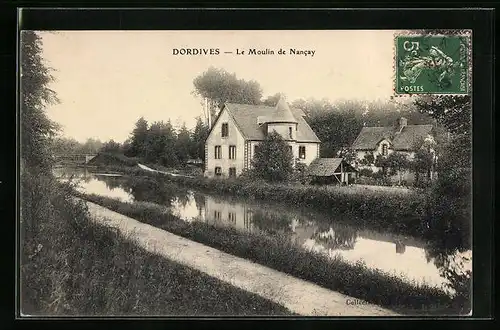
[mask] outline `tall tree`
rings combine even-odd
[[[130,139],[131,139],[130,150],[130,156],[144,156],[144,149],[148,133],[148,122],[141,116],[136,123]]]
[[[53,204],[51,199],[54,194],[53,176],[51,172],[53,163],[53,140],[58,130],[59,126],[48,118],[45,111],[48,105],[57,103],[58,99],[55,92],[49,88],[49,84],[55,79],[50,75],[51,69],[44,64],[42,56],[42,40],[39,34],[33,31],[22,31],[20,38],[20,111],[21,146],[20,150],[21,162],[21,213],[20,217],[23,251],[31,250],[38,243],[37,236],[43,230],[44,226],[54,213]],[[23,279],[27,279],[25,274],[37,271],[27,265],[27,270],[22,270]],[[23,254],[23,269],[28,262],[27,254]],[[29,284],[29,280],[23,282]]]
[[[166,123],[160,121],[152,123],[148,131],[143,155],[148,162],[158,162],[163,165],[168,166],[174,166],[178,164],[177,154],[175,150],[176,138],[176,133],[172,125],[170,120]]]
[[[20,108],[21,116],[21,151],[22,165],[33,170],[45,172],[50,172],[51,162],[50,142],[60,127],[48,118],[44,112],[47,106],[51,104],[55,104],[59,102],[55,92],[48,87],[54,79],[50,73],[52,69],[45,65],[41,56],[42,52],[42,41],[40,36],[34,31],[23,31],[21,35],[21,49],[20,54],[21,66],[20,70],[21,92]]]
[[[192,146],[191,133],[186,126],[184,122],[183,124],[177,133],[177,137],[175,146],[176,156],[181,164],[185,164],[187,160],[191,157]]]
[[[208,127],[199,116],[196,121],[196,124],[191,137],[192,143],[191,147],[192,149],[190,153],[192,157],[201,159],[201,160],[205,161],[205,142],[208,136],[209,131]]]
[[[420,112],[427,114],[436,120],[445,127],[454,135],[471,135],[472,113],[472,106],[470,96],[432,96],[421,96],[415,100],[415,105]]]
[[[267,135],[264,141],[260,143],[258,148],[252,161],[253,168],[253,172],[256,176],[268,181],[284,181],[290,178],[293,172],[293,155],[288,145],[279,134],[275,132],[272,132]]]
[[[209,69],[198,76],[193,80],[194,88],[193,94],[207,100],[208,102],[208,112],[205,116],[210,116],[212,125],[215,118],[225,102],[231,102],[249,104],[260,104],[262,95],[262,90],[259,84],[255,81],[246,81],[242,79],[238,79],[234,73],[230,73],[223,69],[219,69],[211,66]]]
[[[386,159],[385,160],[385,166],[391,170],[391,174],[398,174],[398,184],[400,185],[402,181],[402,172],[408,168],[409,166],[409,162],[407,157],[406,154],[399,152],[396,151],[388,155]]]

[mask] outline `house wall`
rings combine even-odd
[[[296,134],[297,124],[293,123],[269,123],[268,125],[267,123],[268,133],[270,133],[274,130],[275,131],[282,136],[283,139],[288,140],[290,139],[289,133],[289,129],[291,126],[292,130],[292,135],[291,139],[293,140],[296,139]]]
[[[379,148],[378,148],[373,151],[359,151],[361,150],[356,151],[356,157],[358,161],[360,161],[368,154],[373,154],[375,158],[379,155],[381,155],[382,151],[381,147]],[[411,151],[404,151],[398,150],[397,152],[401,153],[406,154],[406,155],[410,161],[411,160],[415,157],[415,152]],[[388,155],[394,152],[394,149],[389,148],[388,151]]]
[[[287,144],[292,146],[292,150],[294,159],[299,159],[299,146],[306,146],[306,159],[300,159],[299,161],[304,164],[308,165],[314,160],[319,157],[319,143],[307,142],[300,142],[288,141]],[[251,165],[251,161],[255,154],[255,146],[260,144],[262,141],[250,141],[248,145],[248,156],[249,154],[248,169]]]
[[[319,144],[317,143],[305,142],[297,142],[295,146],[294,147],[294,156],[295,158],[299,158],[299,146],[305,146],[306,148],[306,158],[304,159],[300,159],[299,161],[309,166],[311,162],[317,158],[319,158]]]
[[[378,155],[382,155],[383,147],[385,145],[387,146],[388,150],[388,155],[395,151],[392,149],[391,148],[391,144],[389,140],[381,140],[374,152],[375,157]]]
[[[226,109],[224,109],[214,126],[206,142],[206,160],[205,175],[211,177],[215,175],[215,167],[220,166],[222,170],[222,176],[229,176],[229,167],[236,167],[236,175],[240,175],[244,167],[244,162],[245,140]],[[229,145],[236,145],[236,159],[229,159]],[[215,159],[215,145],[221,145],[222,155],[221,159]],[[222,123],[228,123],[228,137],[222,137]]]

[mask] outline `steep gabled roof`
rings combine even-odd
[[[264,140],[265,138],[264,129],[258,125],[258,117],[270,118],[277,109],[273,107],[262,105],[254,105],[230,103],[226,103],[224,107],[232,117],[245,138],[252,140]],[[320,143],[320,141],[305,119],[303,118],[304,114],[300,109],[289,108],[289,109],[297,123],[296,139],[300,142],[313,142]]]
[[[429,135],[434,127],[431,125],[409,125],[404,127],[401,133],[396,134],[392,141],[394,150],[410,150],[414,148],[416,143],[421,139],[427,138],[428,133]]]
[[[392,142],[392,147],[396,150],[411,150],[419,139],[424,138],[431,133],[433,126],[431,125],[406,125],[400,133],[396,133],[395,127],[363,127],[361,131],[351,147],[355,150],[374,150],[382,139],[387,139]]]

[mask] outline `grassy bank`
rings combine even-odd
[[[217,227],[201,222],[187,222],[165,211],[165,207],[160,205],[138,202],[131,204],[100,196],[78,194],[83,198],[142,222],[147,223],[184,237],[210,246],[231,254],[242,257],[289,274],[299,278],[313,282],[332,290],[404,313],[458,313],[459,306],[455,306],[453,299],[440,289],[415,283],[409,283],[396,276],[368,268],[362,264],[351,264],[339,258],[334,259],[300,248],[284,237],[272,237],[261,234],[257,234],[242,232],[230,227]]]
[[[21,299],[22,313],[30,315],[282,315],[291,314],[285,308],[258,296],[236,288],[211,277],[148,252],[138,246],[129,238],[124,238],[112,229],[92,223],[84,203],[75,203],[70,197],[70,190],[47,177],[31,177],[25,173],[23,188],[23,199],[21,271]]]
[[[368,189],[362,186],[317,186],[294,184],[278,184],[244,178],[227,179],[209,178],[201,176],[188,177],[171,175],[146,171],[138,167],[106,166],[102,170],[111,170],[129,175],[138,179],[152,178],[161,183],[174,183],[181,187],[232,197],[246,198],[253,200],[270,201],[293,206],[306,207],[332,215],[339,215],[348,220],[351,225],[383,232],[387,231],[441,243],[443,249],[453,250],[457,248],[462,249],[470,249],[471,245],[470,230],[470,214],[463,212],[463,206],[447,203],[451,200],[445,196],[436,197],[426,191],[399,189]]]
[[[137,167],[108,166],[103,169],[121,172],[137,178],[139,180],[149,177],[161,182],[167,183],[172,182],[184,187],[215,194],[258,200],[271,201],[301,207],[306,207],[333,215],[337,214],[349,220],[350,224],[379,231],[388,231],[426,239],[431,239],[433,234],[426,216],[426,196],[412,191],[388,190],[372,190],[361,187],[322,186],[273,184],[262,181],[239,179],[215,179],[196,176],[192,177],[174,176],[146,171]]]

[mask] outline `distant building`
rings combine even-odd
[[[229,103],[225,104],[210,131],[205,144],[205,175],[210,177],[217,176],[239,176],[243,170],[251,168],[251,162],[260,143],[265,139],[267,134],[274,131],[280,134],[289,146],[294,156],[295,161],[308,165],[319,156],[320,141],[304,118],[305,114],[299,109],[290,108],[282,96],[276,106],[254,105]]]
[[[356,165],[360,168],[371,168],[374,172],[379,171],[374,162],[367,164],[363,161],[368,156],[372,156],[373,161],[379,156],[385,157],[396,151],[405,154],[409,160],[413,159],[418,148],[422,147],[419,143],[426,142],[429,147],[435,144],[434,136],[435,132],[433,125],[408,125],[406,117],[400,117],[393,126],[379,127],[363,127],[359,134],[353,143],[352,148],[356,154]],[[407,172],[404,179],[408,179],[410,174]],[[433,148],[429,151],[434,152]]]

